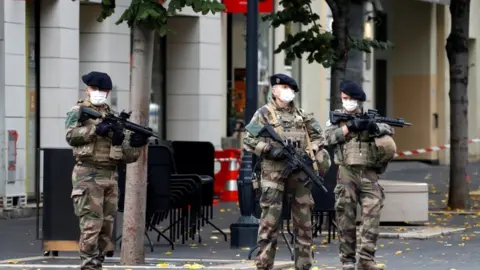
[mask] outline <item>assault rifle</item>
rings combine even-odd
[[[160,136],[154,132],[151,128],[142,126],[128,121],[131,115],[131,112],[129,113],[122,111],[118,116],[112,113],[102,114],[90,108],[81,105],[79,112],[80,116],[79,119],[80,123],[89,119],[102,119],[108,123],[112,126],[119,126],[136,133],[141,134],[145,136],[150,137],[160,138]]]
[[[376,123],[384,123],[394,127],[412,126],[412,123],[407,122],[402,118],[396,118],[384,117],[379,115],[377,110],[369,109],[366,113],[354,115],[355,114],[348,114],[340,112],[332,111],[330,113],[330,122],[333,124],[337,124],[342,121],[346,121],[360,118],[361,119],[368,119],[372,120]]]
[[[283,146],[286,151],[287,155],[287,166],[289,170],[288,174],[298,169],[302,170],[309,178],[305,183],[305,185],[311,182],[326,192],[329,192],[324,185],[324,180],[318,173],[314,171],[313,166],[313,160],[309,157],[307,153],[301,155],[297,153],[296,149],[293,145],[288,143],[284,141],[281,137],[274,129],[271,124],[267,124],[259,131],[257,136],[262,137],[269,138],[279,143]]]

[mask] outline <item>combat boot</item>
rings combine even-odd
[[[346,262],[342,264],[342,270],[355,270],[355,264],[352,262]]]
[[[357,270],[383,270],[384,268],[380,266],[374,261],[370,261],[360,260],[357,266]]]

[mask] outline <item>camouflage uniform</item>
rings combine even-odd
[[[107,105],[94,106],[87,100],[80,100],[67,114],[66,125],[66,140],[72,147],[76,162],[72,175],[72,181],[73,189],[71,195],[74,205],[75,214],[79,217],[81,235],[79,242],[80,256],[82,261],[80,269],[102,269],[101,265],[104,260],[104,252],[114,249],[115,243],[111,240],[114,227],[114,218],[117,212],[118,190],[116,166],[120,164],[133,162],[137,160],[140,154],[140,148],[132,148],[129,143],[130,131],[124,131],[125,138],[121,146],[112,146],[110,137],[96,136],[96,125],[102,120],[94,120],[90,119],[84,122],[79,123],[79,106],[89,107],[101,113],[109,113],[111,108]]]
[[[338,125],[333,125],[328,122],[325,132],[326,144],[334,147],[335,162],[339,167],[336,186],[334,191],[336,200],[335,205],[336,215],[340,244],[340,257],[345,269],[353,269],[356,261],[356,228],[357,206],[360,202],[362,213],[362,224],[360,232],[361,240],[359,251],[359,265],[365,269],[380,269],[374,262],[376,246],[379,235],[380,214],[385,197],[383,189],[378,182],[378,174],[383,173],[389,161],[393,158],[395,145],[391,136],[393,132],[391,127],[385,124],[377,124],[378,128],[376,132],[372,134],[367,131],[357,132],[350,132],[345,136],[342,131],[343,122]]]
[[[257,269],[272,269],[276,250],[279,227],[285,188],[289,197],[293,197],[292,204],[292,219],[296,236],[295,259],[295,269],[309,269],[312,265],[311,249],[312,243],[312,234],[311,211],[314,203],[310,186],[305,187],[302,182],[306,180],[306,175],[302,172],[294,172],[284,180],[279,174],[285,166],[285,161],[274,161],[264,157],[261,163],[261,182],[262,194],[260,200],[262,211],[258,236],[258,243],[259,249],[256,260]],[[270,123],[285,140],[289,139],[296,142],[301,151],[316,152],[321,154],[319,156],[323,162],[325,154],[328,156],[328,152],[322,152],[324,143],[322,131],[318,122],[293,105],[285,108],[279,108],[272,98],[268,104],[257,110],[250,123],[246,128],[247,132],[244,141],[244,149],[259,156],[265,156],[266,145],[277,143],[265,138],[256,137],[256,133],[265,123]],[[320,167],[325,171],[325,166],[329,166],[330,158],[328,157],[328,164],[322,162]]]

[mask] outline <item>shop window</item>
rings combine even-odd
[[[154,46],[154,55],[152,69],[152,78],[149,114],[149,127],[159,134],[162,138],[166,138],[165,122],[166,88],[166,38],[164,37],[156,36]]]

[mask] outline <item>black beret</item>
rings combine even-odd
[[[343,80],[340,85],[340,91],[348,95],[352,98],[362,102],[366,101],[366,95],[364,91],[361,86],[354,82],[349,80]]]
[[[83,76],[82,75],[82,80],[87,86],[96,87],[97,87],[102,90],[104,89],[107,90],[111,90],[112,88],[112,81],[109,75],[105,73],[101,72],[93,71]]]
[[[283,74],[275,74],[271,76],[270,79],[271,86],[278,85],[287,85],[293,90],[296,92],[300,91],[299,90],[297,83],[294,79],[287,75]]]

